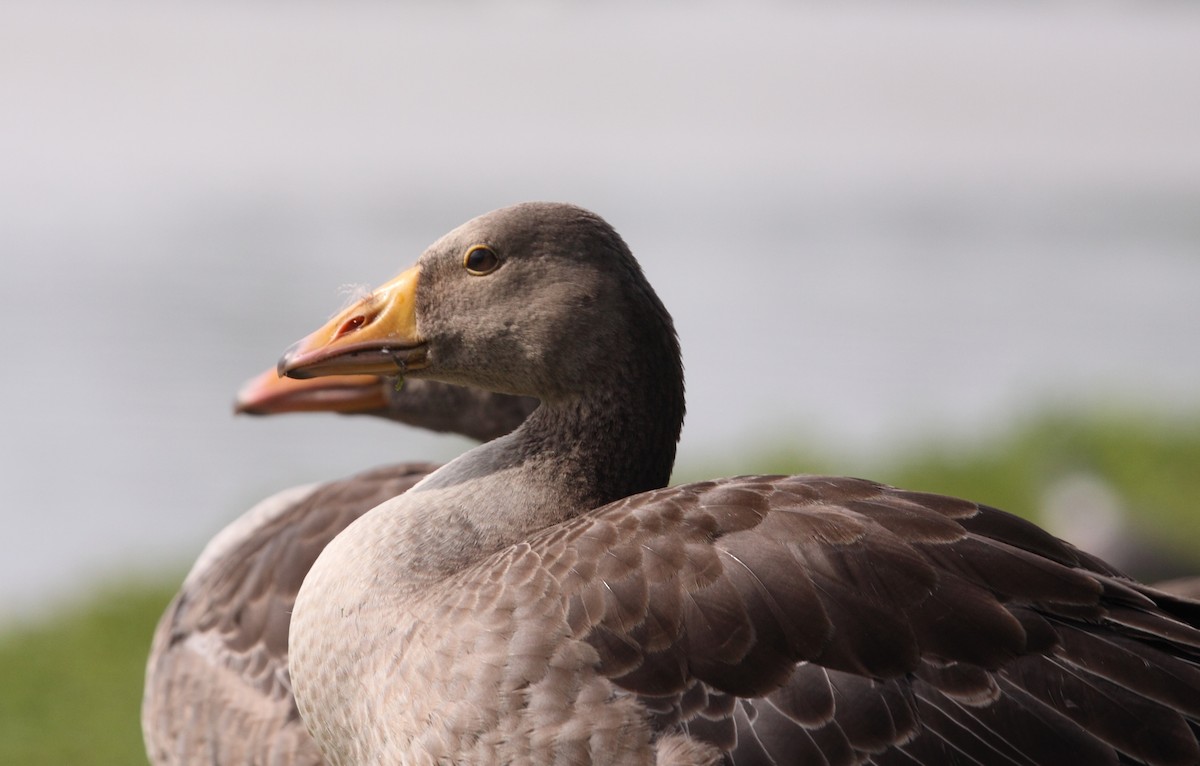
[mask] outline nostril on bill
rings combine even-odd
[[[341,337],[357,330],[367,322],[367,318],[363,315],[356,315],[345,321],[338,330],[336,337]]]

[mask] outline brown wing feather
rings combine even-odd
[[[744,477],[650,492],[612,504],[532,539],[528,552],[555,576],[568,602],[569,628],[598,652],[598,668],[616,687],[641,699],[659,733],[684,733],[722,748],[729,764],[856,763],[962,763],[1045,764],[1066,762],[1180,764],[1200,762],[1200,632],[1194,604],[1127,581],[1107,565],[1014,516],[966,501],[893,489],[861,480],[812,477]]]
[[[409,463],[380,468],[321,486],[252,529],[193,571],[157,626],[148,666],[143,707],[143,728],[151,761],[155,764],[216,763],[294,765],[323,763],[322,757],[299,719],[287,670],[288,625],[295,598],[303,579],[326,544],[349,524],[378,503],[402,493],[438,466],[430,464]]]

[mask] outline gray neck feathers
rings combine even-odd
[[[381,509],[389,519],[382,531],[389,562],[400,569],[395,587],[417,587],[450,575],[499,550],[527,538],[532,533],[622,497],[667,485],[682,419],[682,378],[647,368],[641,372],[652,377],[651,381],[631,381],[621,388],[603,387],[589,396],[541,405],[517,431],[465,453]]]
[[[409,379],[397,390],[394,383],[389,390],[388,408],[384,413],[388,418],[409,425],[435,431],[457,433],[479,441],[488,441],[516,429],[537,406],[537,399],[497,393],[430,380]]]

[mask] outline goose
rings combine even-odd
[[[524,203],[474,218],[439,239],[408,269],[291,347],[279,360],[280,373],[299,378],[341,374],[401,374],[538,398],[542,405],[514,432],[471,450],[357,519],[322,551],[296,597],[289,642],[289,666],[300,715],[331,764],[534,764],[700,766],[719,764],[1200,764],[1200,604],[1153,590],[1023,519],[982,504],[841,476],[744,476],[666,487],[684,414],[683,366],[671,318],[618,233],[598,215],[564,203]],[[721,350],[735,364],[738,349]]]
[[[1155,588],[1175,595],[1192,599],[1200,599],[1200,576],[1191,575],[1193,576],[1185,576],[1157,582],[1153,584]]]
[[[223,529],[207,545],[157,625],[146,670],[142,714],[143,735],[150,762],[156,766],[198,764],[313,766],[324,761],[297,714],[287,672],[287,632],[291,607],[303,577],[322,548],[352,520],[384,500],[405,491],[438,466],[429,463],[409,462],[373,469],[342,480],[287,489],[261,502]],[[483,441],[514,429],[537,402],[427,381],[411,381],[399,391],[393,381],[373,376],[330,377],[303,381],[278,378],[273,368],[246,384],[239,393],[234,411],[257,414],[326,411],[373,414],[418,427],[457,432]]]

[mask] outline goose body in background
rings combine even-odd
[[[376,468],[342,480],[288,489],[268,498],[226,527],[207,545],[157,626],[147,667],[142,715],[143,733],[150,762],[156,766],[194,764],[233,766],[311,766],[325,762],[298,716],[287,670],[287,635],[292,606],[302,580],[323,547],[350,522],[375,505],[405,491],[438,466],[412,462]],[[273,370],[249,383],[239,394],[237,411],[265,414],[306,411],[368,412],[414,426],[460,433],[483,441],[507,432],[520,423],[537,402],[425,381],[413,381],[397,392],[394,382],[368,376],[299,381],[279,379]]]
[[[290,637],[290,669],[301,716],[333,764],[532,764],[702,766],[725,764],[1200,764],[1200,604],[1153,590],[1022,519],[976,503],[841,477],[753,475],[666,488],[684,413],[682,364],[672,322],[623,241],[605,221],[575,206],[535,203],[502,209],[468,222],[433,244],[411,268],[287,351],[279,370],[293,376],[395,372],[539,398],[542,405],[514,432],[472,450],[354,522],[322,552],[297,596]],[[722,356],[736,367],[739,349],[723,347]]]
[[[1200,600],[1200,576],[1191,576],[1189,577],[1181,577],[1163,581],[1156,582],[1153,587],[1168,593],[1187,598]]]

